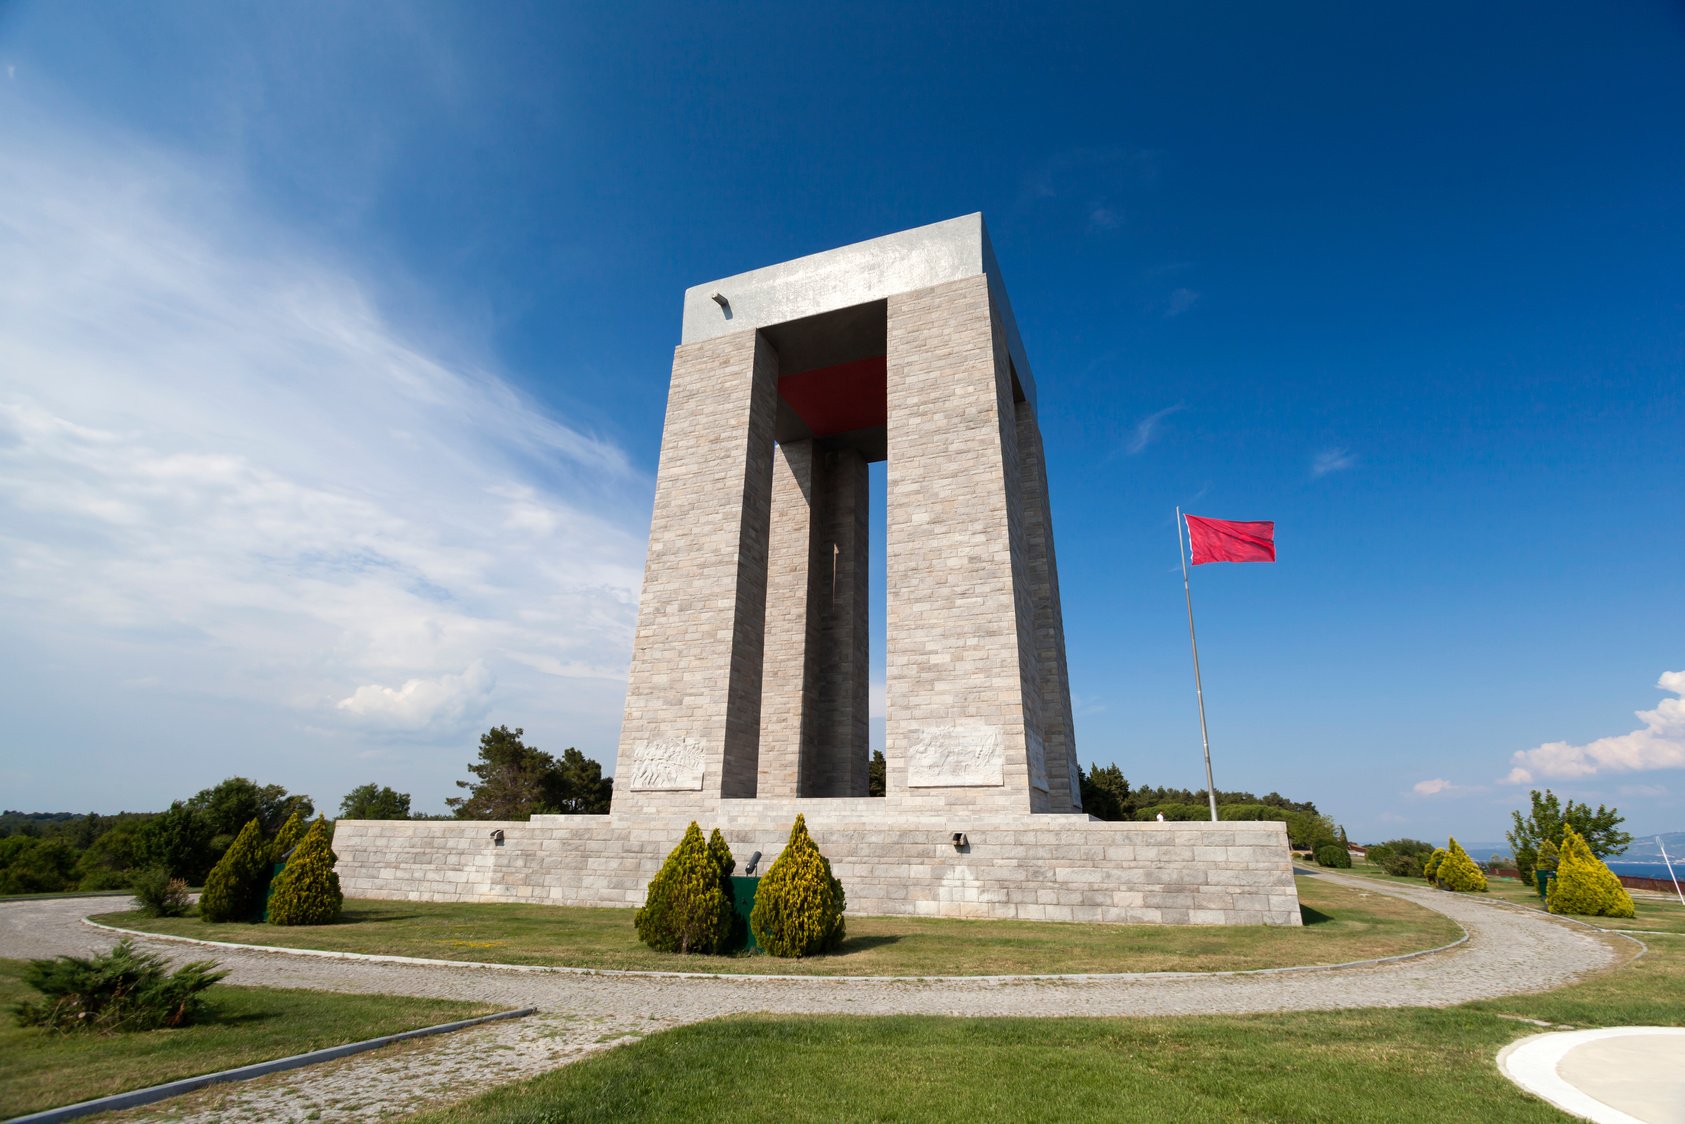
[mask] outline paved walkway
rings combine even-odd
[[[1386,964],[1321,971],[1225,975],[1139,975],[1060,980],[960,980],[898,981],[617,976],[515,972],[490,968],[420,966],[204,948],[161,941],[141,942],[178,961],[213,955],[239,984],[459,998],[540,1008],[541,1017],[464,1032],[410,1047],[400,1054],[381,1052],[224,1091],[202,1119],[303,1119],[314,1110],[331,1119],[357,1119],[426,1106],[447,1088],[452,1097],[553,1066],[649,1031],[738,1012],[956,1015],[961,1016],[1134,1016],[1242,1013],[1363,1007],[1448,1006],[1520,992],[1550,990],[1612,965],[1627,954],[1591,931],[1471,895],[1454,895],[1408,885],[1322,874],[1364,890],[1413,900],[1455,919],[1470,934],[1466,944],[1433,956]],[[108,947],[114,936],[80,923],[89,905],[77,899],[0,903],[0,956],[34,957]],[[491,1058],[505,1065],[481,1077]],[[167,1109],[143,1110],[160,1119]]]

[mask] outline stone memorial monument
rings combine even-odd
[[[798,810],[846,886],[850,911],[1073,920],[1299,924],[1284,827],[1278,823],[1106,823],[1083,816],[1037,390],[981,215],[973,214],[700,285],[687,291],[672,375],[610,816],[536,816],[526,823],[340,821],[335,836],[342,882],[351,896],[633,905],[690,819],[722,830],[736,854],[776,855]],[[868,797],[868,463],[887,460],[886,795]]]

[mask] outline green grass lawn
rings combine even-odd
[[[1645,932],[1685,934],[1685,907],[1676,898],[1658,897],[1640,891],[1633,894],[1637,916],[1632,919],[1597,917],[1576,918],[1605,929]],[[1488,878],[1489,896],[1517,905],[1544,912],[1544,905],[1535,888],[1511,878]],[[1393,877],[1369,863],[1357,863],[1349,873],[1387,882],[1427,886],[1423,880]]]
[[[1666,940],[1627,965],[1558,991],[1441,1009],[1360,1010],[1251,1016],[1123,1019],[961,1019],[930,1017],[734,1017],[674,1030],[417,1118],[427,1124],[454,1122],[737,1120],[1017,1121],[1022,1120],[1436,1122],[1562,1121],[1562,1114],[1522,1092],[1499,1074],[1493,1060],[1504,1044],[1539,1030],[1521,1017],[1580,1027],[1631,1024],[1685,1025],[1685,946]]]
[[[204,1022],[186,1028],[107,1036],[59,1033],[16,1026],[8,1011],[14,1003],[36,994],[21,982],[22,961],[0,960],[0,1038],[0,1119],[114,1093],[490,1012],[494,1007],[466,1002],[371,995],[341,995],[307,991],[216,985],[206,993],[212,1012]]]
[[[205,924],[196,918],[148,919],[134,913],[105,914],[97,918],[126,928],[236,942],[519,964],[562,965],[595,968],[818,975],[929,975],[1226,970],[1344,962],[1434,947],[1456,939],[1461,930],[1440,915],[1394,898],[1313,878],[1300,878],[1299,890],[1306,923],[1302,928],[1115,925],[893,917],[848,917],[848,937],[838,954],[785,961],[766,956],[710,957],[658,953],[637,942],[631,911],[530,905],[350,901],[341,924],[296,929],[244,924]]]

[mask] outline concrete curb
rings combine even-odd
[[[1432,948],[1384,957],[1331,964],[1201,972],[1091,973],[945,976],[937,975],[891,976],[749,974],[579,968],[566,966],[510,964],[271,946],[216,941],[121,928],[84,917],[84,925],[131,937],[230,950],[402,965],[610,977],[800,983],[921,982],[1003,984],[1022,982],[1069,982],[1231,977],[1332,971],[1389,964],[1440,954],[1464,945],[1470,938],[1466,930],[1454,941]]]
[[[182,1095],[215,1084],[238,1082],[339,1059],[408,1040],[451,1032],[490,1022],[523,1017],[535,1013],[537,1009],[528,1007],[413,1030],[290,1056],[80,1102],[10,1119],[5,1124],[48,1124],[93,1114],[123,1110]]]

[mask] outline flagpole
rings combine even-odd
[[[1209,744],[1194,624],[1186,549],[1183,542],[1183,518],[1178,505],[1176,513],[1179,553],[1183,576],[1195,678],[1208,791],[1209,808],[1212,822],[1219,821],[1209,748]]]

